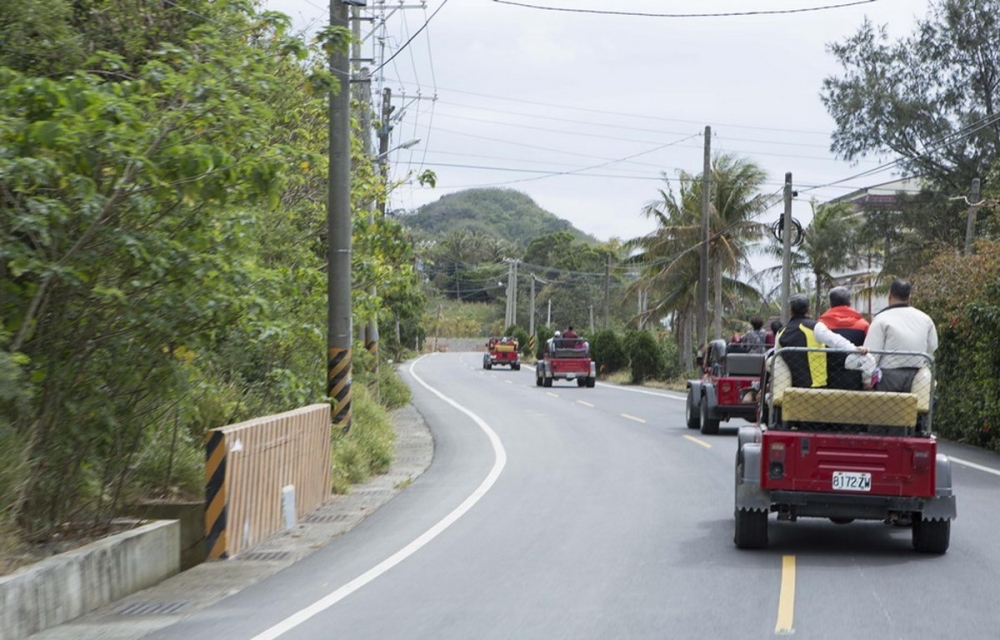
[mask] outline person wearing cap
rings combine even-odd
[[[858,311],[851,307],[850,291],[846,287],[838,286],[830,290],[829,294],[830,308],[819,317],[819,321],[835,333],[844,337],[854,345],[859,347],[863,345],[870,325]],[[847,354],[827,354],[828,376],[828,388],[859,390],[864,387],[862,371],[845,367]]]
[[[909,305],[911,284],[905,280],[897,279],[890,284],[889,306],[874,316],[863,346],[872,351],[910,351],[933,355],[938,345],[938,337],[934,321],[925,313]],[[881,374],[881,381],[875,386],[876,390],[909,392],[916,372],[927,363],[923,357],[888,353],[875,355]]]
[[[778,348],[795,347],[803,347],[821,349],[825,347],[850,351],[868,351],[855,345],[842,336],[831,331],[824,323],[809,317],[810,308],[808,297],[802,294],[795,294],[790,297],[789,302],[790,319],[775,339]],[[792,385],[798,387],[826,387],[828,382],[827,353],[820,351],[813,352],[788,352],[782,354],[789,367],[792,377]]]

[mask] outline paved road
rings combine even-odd
[[[683,396],[667,392],[629,390],[599,384],[594,390],[558,383],[550,389],[535,387],[532,369],[482,371],[478,353],[425,356],[405,371],[416,405],[431,427],[436,444],[434,464],[413,485],[354,530],[304,561],[154,636],[165,638],[411,639],[764,638],[791,632],[802,638],[1000,638],[1000,611],[994,604],[1000,577],[1000,456],[950,445],[941,448],[974,466],[956,465],[955,475],[960,516],[953,528],[951,551],[941,557],[913,553],[909,530],[872,523],[838,526],[822,520],[772,524],[770,549],[740,552],[732,545],[733,428],[709,438],[683,428]]]

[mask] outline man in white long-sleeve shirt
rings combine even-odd
[[[890,284],[889,305],[874,317],[863,345],[871,351],[918,352],[933,355],[938,345],[938,336],[933,320],[925,313],[909,305],[911,286],[907,281],[897,279]],[[890,353],[882,354],[874,354],[883,377],[875,389],[882,391],[909,391],[915,374],[927,362],[925,358]]]

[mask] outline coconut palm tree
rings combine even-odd
[[[632,262],[640,266],[640,278],[634,286],[648,288],[651,292],[647,314],[658,318],[673,314],[678,345],[687,367],[691,367],[691,320],[696,314],[696,295],[700,269],[699,249],[701,240],[701,177],[679,172],[679,192],[675,194],[668,181],[667,188],[659,191],[660,198],[644,206],[643,214],[656,220],[657,228],[649,234],[629,241],[626,246],[633,251]],[[713,159],[710,176],[710,220],[709,261],[713,268],[715,311],[714,334],[721,338],[723,309],[727,302],[734,309],[742,298],[759,298],[758,291],[738,278],[749,270],[748,259],[754,243],[764,235],[765,227],[755,219],[768,208],[770,198],[759,192],[767,174],[753,162],[721,153]]]
[[[812,201],[813,218],[803,232],[801,244],[793,249],[791,268],[793,273],[808,273],[813,280],[815,305],[813,310],[818,315],[823,305],[823,288],[836,286],[836,272],[856,266],[859,259],[856,249],[861,221],[850,203],[843,202],[819,205]],[[781,247],[773,244],[769,251],[776,258],[781,258]],[[766,273],[780,273],[781,266],[766,269]]]

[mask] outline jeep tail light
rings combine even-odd
[[[930,466],[930,452],[926,450],[917,450],[913,452],[913,467],[914,471],[926,472]]]
[[[786,451],[785,444],[781,442],[775,442],[770,444],[768,451],[768,477],[773,480],[778,480],[782,478],[784,474],[784,464],[786,456]]]

